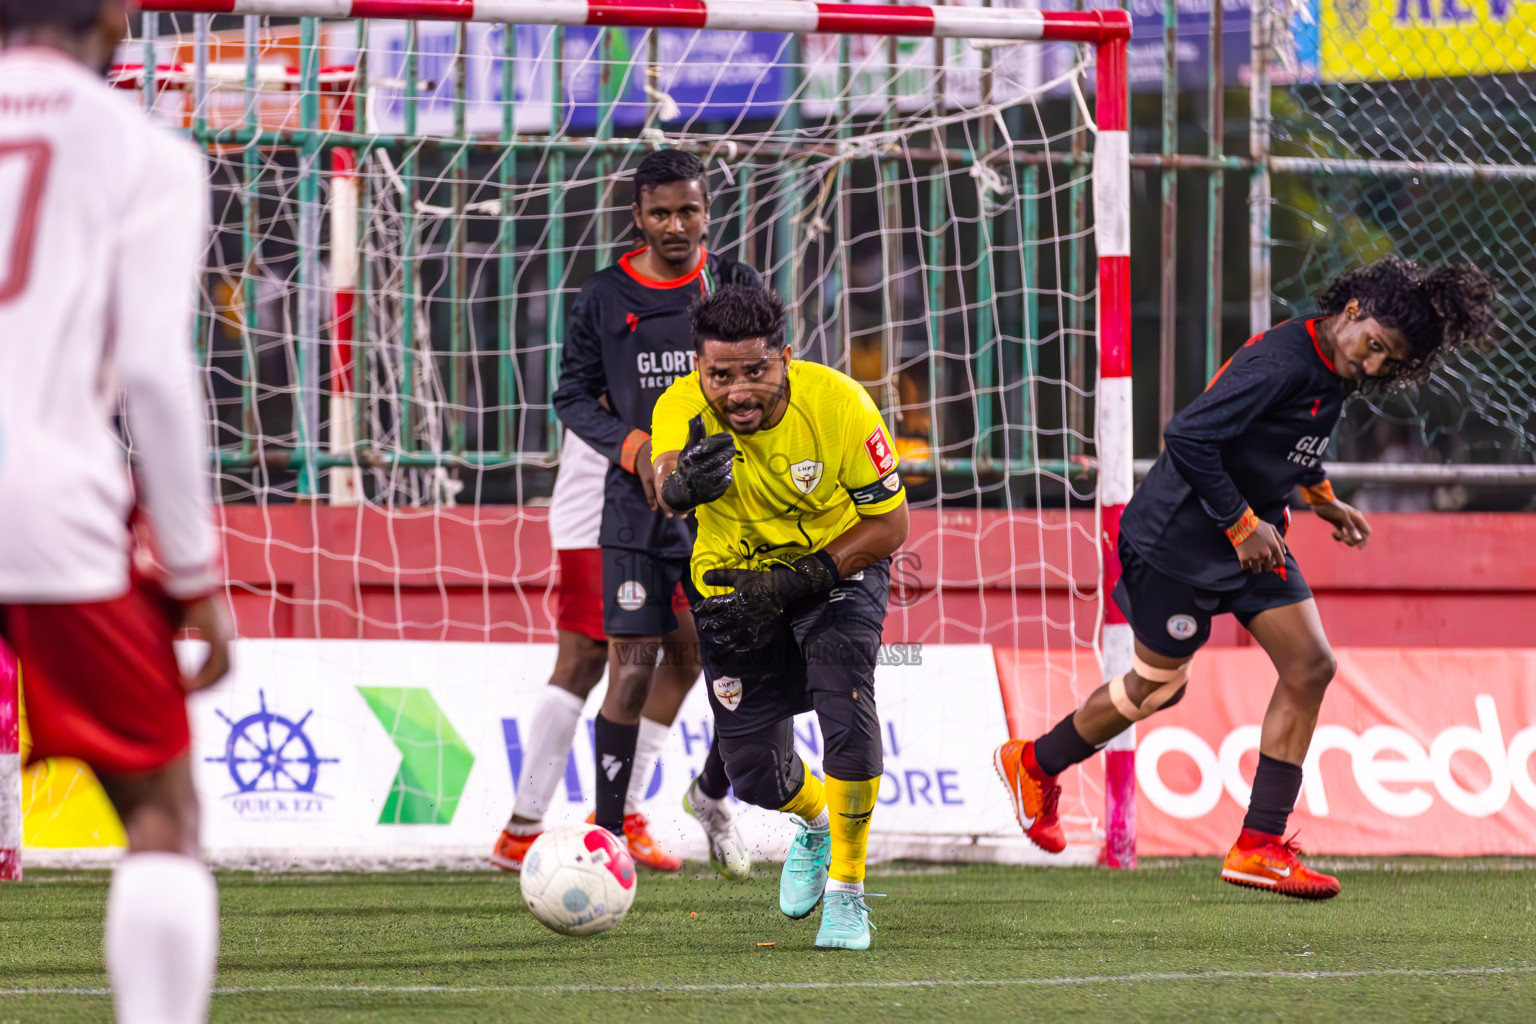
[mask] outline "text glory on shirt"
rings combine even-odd
[[[564,342],[560,380],[552,401],[562,422],[608,460],[600,546],[646,551],[659,558],[687,559],[693,547],[690,525],[648,507],[640,480],[620,466],[624,441],[633,429],[649,432],[656,399],[676,380],[693,371],[695,355],[687,314],[689,307],[719,287],[735,285],[763,286],[758,273],[741,263],[704,251],[694,272],[672,281],[658,281],[640,274],[632,262],[644,249],[623,256],[617,265],[596,272],[582,288],[575,302]],[[606,394],[608,408],[598,400]]]
[[[1203,394],[1172,418],[1164,430],[1165,449],[1123,513],[1121,535],[1142,558],[1166,575],[1206,589],[1227,590],[1239,588],[1247,577],[1224,530],[1237,522],[1247,506],[1261,519],[1285,530],[1289,497],[1298,486],[1313,486],[1325,480],[1322,458],[1351,386],[1323,354],[1316,340],[1316,320],[1291,320],[1248,341],[1215,376]]]

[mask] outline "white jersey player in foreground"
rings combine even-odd
[[[101,79],[127,24],[127,0],[0,0],[0,502],[0,636],[19,659],[36,757],[75,756],[92,765],[122,819],[130,848],[114,872],[107,908],[105,952],[118,1020],[127,1024],[195,1024],[206,1016],[217,951],[218,909],[214,879],[198,857],[198,808],[191,774],[185,693],[214,683],[227,670],[229,628],[217,590],[216,549],[210,514],[205,421],[191,341],[197,268],[205,242],[208,195],[203,161],[187,143],[158,127]],[[171,643],[182,625],[197,629],[212,648],[196,679],[182,679]],[[153,579],[137,571],[129,523],[137,508],[146,513],[158,567]],[[136,489],[113,423],[124,396],[134,458]]]
[[[572,432],[566,431],[550,506],[549,523],[551,546],[556,553],[560,576],[556,621],[558,649],[555,668],[522,738],[524,756],[512,815],[496,843],[491,861],[506,871],[520,871],[524,854],[544,830],[544,818],[564,773],[585,700],[603,676],[608,657],[602,617],[602,564],[599,540],[607,460]],[[642,711],[634,765],[626,800],[624,824],[628,849],[635,860],[656,870],[675,871],[682,867],[681,859],[661,848],[650,835],[649,823],[641,809],[652,765],[658,760],[681,706],[701,671],[695,659],[667,659],[656,671],[656,681]],[[739,881],[750,876],[751,857],[736,827],[733,809],[726,801],[689,801],[687,808],[705,830],[712,864],[723,877]],[[711,745],[704,770],[723,776],[723,765]],[[688,610],[680,592],[673,601],[680,615]]]

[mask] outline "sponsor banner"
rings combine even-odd
[[[237,642],[232,678],[191,700],[194,771],[203,806],[203,845],[215,859],[396,860],[485,856],[510,813],[528,742],[530,721],[554,664],[554,645],[372,641],[246,640]],[[937,859],[1019,860],[1030,858],[991,766],[991,750],[1007,736],[991,648],[978,645],[889,649],[876,675],[885,763],[870,843],[873,857],[922,856]],[[681,809],[684,790],[703,764],[713,728],[707,698],[700,685],[689,695],[659,763],[646,782],[647,812],[658,840],[685,857],[706,859],[702,831]],[[606,684],[591,695],[546,822],[580,821],[592,808],[592,721]],[[794,829],[785,814],[738,805],[743,834],[760,857],[781,858]],[[823,740],[812,714],[795,722],[796,744],[812,769],[819,772]],[[29,837],[50,834],[44,822],[58,807],[39,798],[32,801]],[[77,821],[67,836],[99,835],[93,846],[122,833]],[[75,812],[102,814],[102,808],[79,802]]]
[[[661,30],[658,35],[659,79],[651,86],[673,101],[675,112],[657,97],[664,131],[699,119],[773,116],[779,109],[783,87],[784,36],[742,32]],[[446,22],[417,22],[414,44],[420,93],[417,105],[417,131],[435,135],[455,135],[458,25]],[[506,26],[476,23],[465,26],[465,130],[471,134],[498,134],[503,127]],[[554,27],[514,25],[513,90],[515,130],[520,133],[550,131],[553,115]],[[567,131],[588,132],[596,129],[601,112],[601,79],[604,63],[598,28],[566,27],[563,34],[564,86],[559,122]],[[367,42],[374,76],[386,84],[373,86],[369,106],[370,131],[397,134],[405,131],[404,73],[409,24],[402,21],[370,21]],[[612,31],[611,73],[623,77],[631,59],[637,62],[619,88],[611,122],[624,128],[645,125],[649,107],[646,89],[646,29],[621,29]],[[353,63],[357,45],[354,25],[336,25],[328,42],[343,63]]]
[[[1308,850],[1333,854],[1532,855],[1536,847],[1536,649],[1347,649],[1338,652],[1339,670],[1325,700],[1305,767],[1305,783],[1291,824]],[[1138,850],[1145,855],[1222,855],[1240,829],[1256,764],[1261,722],[1272,691],[1274,671],[1261,649],[1204,650],[1194,661],[1188,696],[1178,705],[1140,724],[1137,748]]]
[[[1273,85],[1317,81],[1319,70],[1319,0],[1295,0],[1278,10],[1273,23],[1274,43],[1269,69]],[[1128,49],[1128,74],[1133,91],[1160,92],[1163,78],[1165,39],[1164,0],[1130,0],[1132,34]],[[1210,69],[1210,0],[1177,0],[1175,45],[1179,90],[1199,93],[1208,88]],[[1246,87],[1251,80],[1251,0],[1222,0],[1222,51],[1224,79],[1228,85]],[[1071,46],[1047,44],[1046,78],[1053,78],[1067,70],[1076,56]],[[1074,4],[1059,0],[1039,4],[1047,9],[1074,10]],[[1090,73],[1084,87],[1091,92],[1094,76]]]
[[[1389,79],[1498,74],[1527,71],[1536,66],[1536,7],[1513,0],[1336,0],[1322,5],[1321,71],[1324,82],[1352,82]]]

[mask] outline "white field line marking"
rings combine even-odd
[[[1214,980],[1323,980],[1389,977],[1444,977],[1536,974],[1536,966],[1425,969],[1417,968],[1323,971],[1242,971],[1166,972],[1116,975],[997,979],[932,979],[878,982],[762,982],[662,985],[493,985],[489,986],[415,985],[319,985],[233,986],[215,987],[214,994],[223,996],[256,994],[311,993],[411,994],[415,993],[473,994],[477,993],[618,994],[645,993],[719,993],[786,990],[843,990],[988,987],[1068,986]],[[0,996],[54,995],[69,996],[104,996],[111,993],[107,988],[61,988],[0,988]]]

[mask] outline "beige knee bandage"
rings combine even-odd
[[[1166,704],[1188,681],[1190,670],[1190,661],[1185,662],[1175,669],[1164,669],[1151,666],[1138,657],[1134,657],[1133,668],[1136,675],[1145,680],[1163,684],[1146,697],[1139,707],[1129,696],[1126,689],[1126,676],[1117,677],[1108,684],[1110,698],[1117,711],[1130,722],[1137,722],[1147,717]]]

